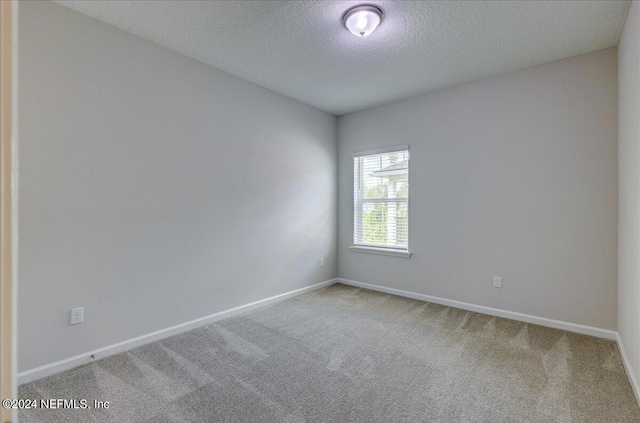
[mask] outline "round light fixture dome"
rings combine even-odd
[[[346,28],[353,34],[359,37],[365,37],[369,35],[379,26],[383,19],[383,11],[378,7],[371,5],[358,5],[346,11],[343,16],[342,21]]]

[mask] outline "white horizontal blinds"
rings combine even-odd
[[[404,250],[408,250],[408,189],[409,153],[406,149],[376,154],[364,155],[354,157],[354,245],[389,248]]]

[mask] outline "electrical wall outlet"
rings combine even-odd
[[[81,307],[79,308],[75,308],[71,310],[70,317],[70,324],[72,325],[79,324],[83,322],[83,315],[84,309],[85,308]]]
[[[502,288],[502,277],[498,276],[494,276],[493,281],[493,286],[496,288]]]
[[[324,267],[324,257],[322,258],[320,258],[319,261],[319,267]]]

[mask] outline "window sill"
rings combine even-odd
[[[383,255],[395,257],[407,258],[411,258],[412,253],[408,251],[404,251],[381,248],[370,247],[358,246],[349,246],[349,249],[354,252]]]

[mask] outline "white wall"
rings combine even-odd
[[[327,114],[52,3],[22,2],[20,13],[20,131],[19,370],[25,370],[217,312],[336,277],[337,181],[337,118]],[[69,327],[69,308],[85,306],[85,323]],[[318,268],[318,258],[326,256],[326,266]]]
[[[339,126],[339,277],[403,290],[606,329],[616,329],[617,304],[617,58],[615,49],[607,49],[340,117]],[[410,247],[414,257],[407,259],[358,253],[347,250],[352,243],[353,216],[352,152],[402,144],[410,145]],[[492,288],[492,275],[503,276],[503,289]]]
[[[640,382],[640,2],[634,1],[630,10],[619,47],[619,101],[618,105],[619,117],[618,159],[619,167],[619,230],[618,305],[619,310],[618,321],[618,330],[625,349],[629,364],[636,378]]]

